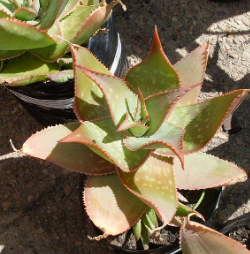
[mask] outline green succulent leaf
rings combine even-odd
[[[24,53],[26,51],[24,50],[0,50],[0,60],[4,60],[16,57]]]
[[[80,127],[70,135],[61,140],[61,142],[75,142],[84,144],[99,155],[113,163],[123,170],[128,172],[136,169],[141,166],[148,157],[151,151],[149,150],[141,150],[134,152],[127,149],[123,144],[122,140],[123,136],[121,133],[117,132],[111,118],[105,118],[107,119],[102,119],[91,122],[86,121],[82,123]]]
[[[249,254],[249,250],[238,242],[233,239],[226,236],[201,224],[194,222],[188,220],[182,227],[180,231],[180,236],[181,246],[183,254],[192,254],[196,253],[203,254],[211,253],[222,254]]]
[[[110,74],[109,70],[88,50],[86,48],[75,45],[71,45],[71,52],[73,57],[75,80],[75,111],[79,119],[83,120],[83,121],[87,120],[91,120],[99,118],[110,115],[109,109],[103,94],[101,90],[92,79],[87,76],[76,66],[80,65],[91,69],[95,71],[107,74]]]
[[[122,80],[116,77],[109,75],[92,71],[82,66],[77,66],[82,72],[95,82],[102,91],[107,103],[108,104],[111,116],[115,125],[118,126],[126,115],[127,111],[131,112],[135,112],[137,104],[138,95],[130,89],[126,83]]]
[[[247,177],[245,171],[235,165],[231,163],[213,156],[200,152],[188,155],[185,156],[184,171],[182,166],[177,158],[174,159],[174,170],[176,181],[176,185],[178,189],[190,189],[188,190],[205,189],[215,187],[231,185],[240,182],[245,181]]]
[[[17,58],[10,59],[5,65],[4,68],[0,74],[0,81],[6,83],[6,85],[23,85],[28,84],[42,80],[46,79],[48,75],[59,71],[59,65],[56,63],[48,64],[30,54],[30,53],[26,52],[26,53],[22,55]]]
[[[182,148],[182,141],[184,133],[184,130],[171,124],[167,123],[163,123],[158,131],[152,135],[147,137],[128,137],[124,138],[124,143],[127,148],[133,151],[136,151],[142,149],[156,149],[163,148],[162,151],[163,151],[165,156],[170,156],[177,155],[183,165],[184,157],[183,159],[184,154]]]
[[[70,41],[74,40],[73,39],[81,29],[81,28],[86,21],[86,20],[98,6],[94,5],[96,6],[78,6],[67,16],[60,21],[60,28],[61,26],[63,36],[66,40]],[[92,34],[86,39],[88,40],[91,35],[94,35]],[[84,42],[83,40],[82,44]]]
[[[141,235],[142,227],[142,223],[140,219],[135,225],[134,227],[133,225],[133,233],[135,237],[135,239],[136,241],[140,239]]]
[[[74,75],[73,70],[62,70],[64,71],[59,71],[59,72],[48,75],[48,77],[47,78],[57,83],[64,83],[70,80],[74,79]]]
[[[25,154],[51,162],[68,169],[71,170],[86,174],[97,175],[106,174],[111,173],[116,171],[114,165],[105,160],[93,152],[86,146],[82,144],[76,143],[60,143],[59,141],[63,138],[71,133],[80,126],[79,122],[74,124],[58,125],[54,127],[50,127],[39,132],[31,136],[24,144],[22,150]]]
[[[105,235],[116,235],[121,233],[127,230],[134,225],[135,225],[147,208],[147,206],[134,195],[125,188],[120,180],[116,174],[109,174],[111,175],[99,176],[90,176],[87,181],[84,191],[84,202],[86,209],[86,211],[93,223],[103,231]]]
[[[189,105],[194,103],[197,102],[198,97],[201,89],[202,84],[204,80],[205,73],[208,57],[208,44],[203,44],[195,49],[195,50],[188,54],[174,65],[174,67],[179,75],[181,82],[182,87],[185,88],[190,88],[194,85],[197,84],[201,84],[198,86],[193,88],[177,102],[177,106],[179,107]]]
[[[146,134],[148,136],[152,135],[153,134],[159,129],[165,119],[165,121],[169,118],[170,113],[174,108],[175,104],[177,103],[181,96],[188,92],[187,91],[180,88],[175,90],[163,93],[161,93],[151,96],[145,100],[146,107],[149,115],[149,125],[150,127]]]
[[[0,21],[0,36],[1,34],[0,46],[1,50],[16,50],[29,49],[45,47],[54,43],[55,43],[55,41],[45,33],[40,30],[39,29],[27,24],[27,23],[19,21],[12,19],[7,19],[1,18]]]
[[[179,88],[179,79],[177,74],[173,67],[170,63],[167,57],[164,53],[158,34],[156,27],[151,47],[151,50],[148,56],[144,61],[128,70],[126,75],[125,80],[134,87],[136,88],[140,87],[142,93],[146,98],[151,95],[172,90]]]
[[[128,173],[117,169],[119,176],[126,187],[135,195],[153,209],[154,209],[160,219],[164,224],[160,227],[155,229],[158,230],[165,227],[172,219],[175,214],[177,207],[177,197],[172,163],[172,159],[164,157],[164,158],[154,155],[149,157],[147,161],[137,170],[133,172]]]
[[[7,14],[5,11],[1,10],[0,11],[0,18],[11,18],[11,15]]]
[[[38,28],[40,28],[42,30],[46,30],[53,26],[54,23],[58,17],[60,13],[60,8],[63,3],[64,2],[66,1],[67,3],[67,0],[46,0],[45,6],[47,7],[43,8],[44,5],[42,3],[41,6],[43,9],[42,17],[40,23],[39,21]],[[40,2],[41,4],[41,1]]]
[[[59,20],[66,16],[67,15],[74,10],[77,5],[79,2],[79,0],[68,0],[68,1],[65,7],[60,15]]]
[[[0,0],[0,9],[7,13],[7,14],[12,15],[12,14],[18,7],[14,1],[4,0]]]
[[[23,7],[18,8],[15,12],[13,13],[14,17],[20,20],[25,21],[30,21],[34,19],[37,15],[38,14],[31,10],[28,10],[30,9]]]
[[[187,153],[194,152],[199,150],[207,144],[214,135],[219,127],[227,116],[233,113],[246,96],[248,92],[248,90],[241,89],[243,90],[237,90],[224,95],[220,96],[201,102],[187,106],[183,107],[176,107],[168,120],[170,122],[186,130],[184,137],[184,152]]]

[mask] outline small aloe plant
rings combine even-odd
[[[58,82],[63,82],[73,78],[72,61],[72,57],[66,53],[70,51],[67,41],[79,44],[87,43],[90,37],[97,33],[102,25],[110,16],[113,8],[121,0],[115,0],[108,4],[103,0],[18,0],[4,0],[0,2],[0,34],[1,38],[0,43],[0,84],[12,86],[25,85],[44,80],[49,78]]]
[[[83,173],[89,176],[84,189],[84,203],[87,213],[94,224],[104,232],[101,237],[120,234],[137,224],[134,230],[137,238],[144,237],[137,222],[141,220],[151,233],[155,233],[169,224],[181,227],[180,236],[183,253],[218,253],[250,253],[240,244],[201,224],[191,221],[192,214],[201,215],[182,204],[185,199],[178,191],[183,189],[194,190],[230,185],[246,180],[246,173],[236,165],[199,151],[210,141],[226,117],[233,113],[249,92],[244,89],[238,90],[203,101],[196,102],[203,82],[208,56],[208,44],[200,46],[174,65],[170,63],[162,48],[156,28],[150,52],[144,61],[129,69],[124,79],[115,77],[85,48],[71,44],[71,51],[73,56],[75,79],[75,112],[80,122],[46,128],[31,136],[24,144],[22,150],[25,154],[47,160],[68,169]],[[151,211],[154,211],[161,222],[159,226]]]

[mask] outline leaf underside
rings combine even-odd
[[[60,140],[71,133],[79,127],[79,123],[74,123],[76,124],[59,125],[45,129],[33,135],[27,140],[23,146],[22,151],[27,154],[34,157],[49,161],[63,167],[68,169],[86,174],[97,175],[111,173],[115,171],[114,165],[113,165],[93,152],[86,146],[82,144],[76,143],[59,143]]]
[[[245,249],[247,248],[231,238],[227,237],[216,231],[201,224],[194,222],[189,221],[183,225],[180,232],[181,241],[181,245],[183,254],[206,254],[210,253],[223,254],[249,254],[249,250]]]
[[[146,212],[147,206],[134,195],[126,189],[116,174],[109,174],[111,175],[99,176],[93,176],[89,177],[85,186],[84,195],[84,202],[86,209],[86,211],[93,223],[102,230],[104,234],[115,235],[119,234],[127,230],[131,227],[141,218],[142,214]]]

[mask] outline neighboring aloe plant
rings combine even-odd
[[[124,79],[115,78],[86,48],[71,44],[75,76],[75,111],[80,123],[75,123],[50,127],[31,136],[23,146],[22,150],[25,154],[47,160],[63,167],[89,175],[84,191],[84,203],[87,213],[94,224],[104,232],[101,237],[120,234],[136,224],[150,208],[154,210],[162,223],[151,228],[151,232],[157,232],[169,224],[181,226],[181,242],[183,253],[250,253],[242,245],[198,223],[190,221],[190,214],[199,214],[180,203],[186,199],[177,191],[182,189],[195,190],[229,185],[246,180],[246,173],[235,165],[199,151],[210,141],[225,118],[233,112],[247,95],[248,90],[241,89],[204,101],[196,102],[203,82],[208,55],[208,45],[202,45],[172,66],[163,51],[156,28],[154,35],[150,53],[143,62],[129,69]]]
[[[0,58],[1,62],[0,75],[0,84],[12,86],[29,84],[49,78],[58,82],[63,82],[73,78],[72,59],[70,55],[65,55],[69,50],[68,41],[78,44],[86,43],[93,34],[97,33],[102,25],[110,16],[113,8],[121,0],[115,0],[108,4],[103,0],[20,0],[4,0],[0,2]]]

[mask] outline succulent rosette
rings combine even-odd
[[[94,224],[102,230],[104,235],[117,235],[127,230],[137,223],[147,211],[148,207],[153,208],[162,224],[153,231],[159,230],[169,224],[177,225],[180,217],[186,218],[181,228],[181,241],[184,253],[204,253],[201,244],[197,252],[188,252],[194,243],[213,239],[215,246],[223,238],[223,247],[230,253],[234,253],[230,247],[233,241],[200,224],[190,221],[188,214],[195,212],[185,207],[180,201],[185,199],[177,192],[182,189],[195,190],[229,185],[246,180],[246,173],[236,165],[199,151],[209,142],[223,122],[225,118],[232,114],[249,92],[243,89],[238,90],[203,101],[197,102],[203,81],[208,57],[208,44],[201,45],[174,65],[170,63],[162,48],[158,34],[155,28],[150,52],[145,60],[129,69],[124,79],[116,78],[85,48],[75,45],[71,45],[71,50],[73,57],[75,77],[75,111],[80,123],[75,123],[50,127],[31,136],[24,145],[22,151],[26,154],[52,162],[65,168],[86,174],[88,178],[84,191],[84,203],[87,213]],[[242,253],[248,253],[245,248],[237,242],[233,242]]]
[[[108,5],[105,0],[101,1],[97,0],[2,0],[0,3],[0,61],[0,83],[9,86],[25,85],[44,80],[48,78],[58,82],[63,82],[73,78],[72,59],[70,55],[66,55],[70,50],[67,41],[80,45],[88,42],[89,38],[98,32],[100,28],[110,16],[113,8],[121,0],[114,0]]]

